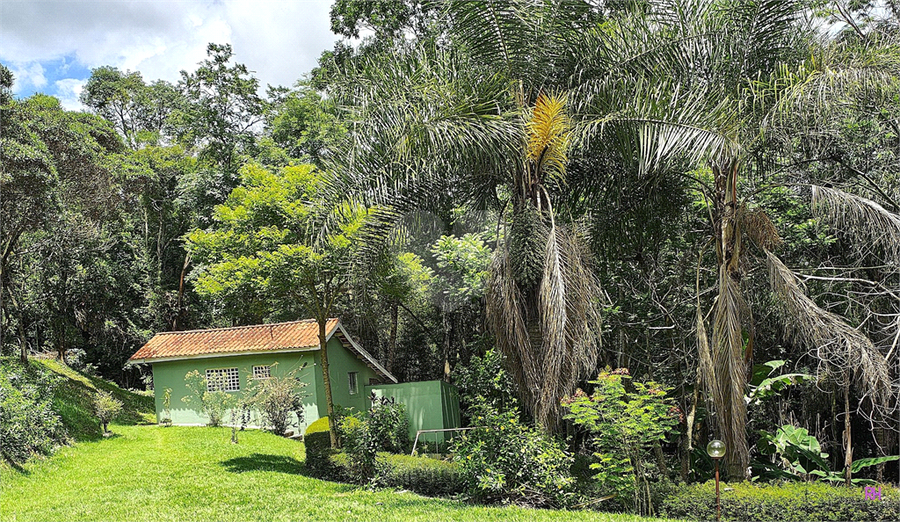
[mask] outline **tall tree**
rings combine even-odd
[[[197,292],[219,302],[226,315],[245,323],[310,316],[316,319],[319,329],[320,353],[332,444],[337,445],[327,346],[327,321],[336,313],[350,283],[357,234],[366,215],[358,207],[346,206],[335,208],[325,205],[321,193],[324,174],[310,165],[286,167],[277,172],[271,172],[257,165],[249,164],[242,169],[242,184],[232,192],[225,204],[216,207],[215,226],[208,231],[196,230],[188,235],[188,244],[201,266],[197,281]]]

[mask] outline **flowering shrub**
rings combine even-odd
[[[538,429],[522,424],[517,410],[498,412],[489,407],[479,408],[482,414],[474,417],[473,421],[486,428],[467,431],[454,441],[454,460],[459,464],[461,477],[468,494],[477,499],[485,501],[513,501],[536,506],[566,506],[574,496],[574,481],[569,473],[573,458],[564,451],[561,443]]]
[[[579,389],[573,396],[563,399],[562,406],[569,411],[564,417],[590,432],[595,461],[590,467],[596,471],[595,476],[600,486],[602,495],[613,497],[646,515],[650,510],[649,479],[653,469],[647,463],[653,446],[666,438],[678,421],[680,413],[672,400],[666,396],[666,388],[652,380],[645,383],[632,382],[627,369],[611,370],[607,368],[591,384],[596,385],[593,394],[589,395]]]

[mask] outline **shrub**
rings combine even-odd
[[[404,405],[398,402],[392,397],[384,397],[378,398],[373,394],[371,399],[372,405],[368,412],[368,427],[379,451],[395,453],[404,453],[409,451],[410,444],[409,431],[409,424]]]
[[[457,463],[438,459],[386,453],[378,453],[375,467],[376,484],[387,487],[403,488],[423,495],[436,496],[451,496],[463,493],[465,489],[465,485]]]
[[[522,424],[517,409],[499,413],[488,407],[482,407],[480,416],[475,416],[475,421],[488,427],[467,431],[454,441],[453,449],[467,493],[476,499],[485,501],[508,500],[536,506],[566,506],[574,496],[574,481],[569,471],[573,460],[563,449],[561,443],[539,430]]]
[[[284,435],[288,428],[294,425],[291,418],[293,413],[297,423],[302,423],[304,415],[302,401],[305,396],[301,391],[307,384],[297,379],[292,373],[284,376],[272,376],[268,378],[255,380],[252,385],[247,403],[255,407],[260,411],[262,423],[274,433],[280,435]]]
[[[328,417],[322,417],[309,425],[304,435],[304,441],[306,452],[306,464],[308,469],[317,474],[324,477],[328,475],[331,471],[331,464],[329,458],[333,452],[331,445]]]
[[[220,426],[227,410],[233,406],[234,398],[227,392],[219,390],[208,392],[209,388],[206,377],[201,375],[197,370],[193,370],[185,375],[186,387],[192,392],[181,399],[188,405],[199,403],[202,411],[208,418],[208,425],[215,427]]]
[[[574,396],[565,398],[561,404],[570,412],[564,417],[589,431],[595,461],[590,467],[596,472],[594,476],[599,483],[601,496],[610,496],[643,514],[649,514],[651,507],[649,475],[654,469],[649,463],[651,448],[662,441],[677,423],[677,410],[661,385],[651,381],[645,383],[631,382],[626,369],[611,371],[608,367],[592,383],[596,388],[591,396],[578,389]]]
[[[752,520],[761,522],[786,520],[799,521],[891,521],[900,520],[900,491],[885,485],[881,485],[882,500],[866,500],[863,487],[849,488],[818,483],[790,483],[761,485],[746,482],[721,485],[721,508],[722,520]],[[715,483],[710,481],[705,483],[679,487],[661,502],[659,507],[660,515],[666,517],[711,520],[716,516]]]
[[[172,426],[171,409],[171,397],[172,389],[168,387],[164,389],[163,402],[163,407],[162,418],[160,419],[160,423],[167,427]]]
[[[341,439],[342,447],[348,459],[350,473],[346,476],[354,482],[365,483],[373,479],[376,453],[378,449],[378,444],[367,420],[362,419],[355,415],[345,415],[340,422]]]
[[[49,454],[66,440],[66,432],[59,416],[52,407],[53,392],[58,380],[50,373],[31,364],[24,366],[16,362],[4,362],[0,367],[0,451],[7,460],[18,463],[23,462],[35,454]]]
[[[479,404],[486,404],[496,411],[506,411],[516,408],[518,402],[513,382],[509,375],[503,367],[503,356],[498,350],[490,349],[481,357],[473,356],[468,365],[460,365],[454,381],[458,388],[461,407],[463,412],[471,412],[476,411]]]
[[[113,397],[111,393],[104,391],[98,391],[94,399],[94,411],[99,419],[104,434],[108,433],[108,424],[113,418],[121,412],[123,403]]]

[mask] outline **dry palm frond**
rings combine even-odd
[[[741,228],[760,249],[767,250],[774,250],[782,241],[774,225],[766,213],[761,209],[754,209],[741,213]]]
[[[603,294],[596,278],[587,263],[587,254],[579,238],[560,225],[553,225],[542,234],[545,253],[541,278],[536,294],[520,288],[515,279],[508,247],[505,242],[495,253],[486,290],[488,323],[506,359],[511,374],[518,385],[524,407],[540,425],[551,431],[558,429],[559,403],[564,396],[573,392],[578,382],[594,370],[600,345],[600,298]]]
[[[534,401],[534,383],[540,382],[540,375],[533,352],[530,348],[531,342],[526,320],[526,300],[515,280],[507,241],[503,242],[494,254],[485,288],[486,299],[488,303],[486,307],[486,320],[496,339],[497,344],[506,358],[508,370],[520,393],[523,404],[530,412]]]
[[[566,111],[566,100],[565,96],[546,95],[542,93],[538,96],[530,119],[526,124],[527,137],[526,148],[526,159],[533,162],[538,173],[545,174],[551,178],[560,178],[564,175],[570,138],[570,121]]]
[[[805,294],[795,275],[772,252],[766,252],[772,292],[779,298],[784,309],[785,324],[792,337],[810,349],[811,355],[827,367],[841,369],[842,373],[837,374],[842,384],[852,377],[862,395],[870,398],[873,405],[887,405],[891,391],[891,383],[887,361],[868,338],[850,326],[840,317],[821,308]]]
[[[719,385],[716,378],[716,373],[714,369],[706,325],[706,320],[703,315],[700,300],[700,269],[702,258],[702,252],[698,259],[697,273],[696,278],[696,323],[698,350],[700,362],[700,376],[706,391],[707,397],[712,397],[714,390],[718,389]]]
[[[814,186],[812,190],[812,208],[817,215],[845,235],[853,239],[857,249],[863,255],[869,254],[873,248],[881,248],[888,260],[900,264],[900,216],[893,214],[874,201],[833,188]]]
[[[741,312],[746,306],[740,292],[739,283],[730,274],[725,264],[719,267],[719,293],[717,298],[713,330],[713,339],[712,362],[716,386],[713,390],[713,401],[722,411],[717,412],[720,429],[726,443],[733,451],[728,452],[732,458],[728,460],[729,474],[738,477],[743,477],[748,464],[749,454],[746,438],[746,404],[744,400],[746,377],[746,370],[743,353]]]

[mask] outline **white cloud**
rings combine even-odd
[[[68,110],[79,110],[83,107],[78,99],[86,83],[86,80],[72,79],[67,79],[57,80],[54,84],[56,88],[56,96],[60,101],[61,105]]]
[[[47,84],[47,80],[45,76],[43,66],[39,63],[34,62],[25,64],[20,64],[13,62],[8,66],[14,77],[13,93],[17,93],[27,89],[41,89]]]
[[[162,79],[177,82],[181,70],[193,71],[199,61],[205,59],[207,43],[232,43],[237,60],[253,71],[262,84],[290,85],[316,65],[316,59],[322,51],[332,47],[335,37],[330,32],[328,14],[332,0],[281,1],[219,0],[192,1],[184,0],[90,1],[73,0],[39,1],[3,0],[0,4],[0,61],[15,66],[17,84],[39,87],[68,74],[54,71],[42,71],[40,63],[73,56],[87,69],[109,64],[124,70],[140,71],[147,82]]]

